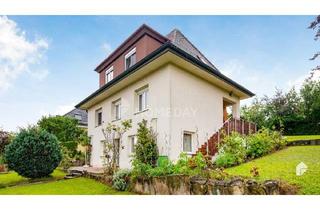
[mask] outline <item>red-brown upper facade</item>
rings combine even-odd
[[[105,80],[110,80],[116,77],[124,71],[129,67],[136,63],[155,50],[168,40],[168,39],[152,29],[148,26],[144,24],[140,27],[126,40],[98,66],[95,70],[100,74],[99,79],[100,87],[104,85],[107,81]]]
[[[127,69],[160,47],[160,46],[169,41],[178,47],[194,57],[200,60],[204,63],[213,68],[216,69],[212,63],[184,36],[179,30],[175,29],[166,36],[164,36],[154,30],[146,25],[144,24],[140,27],[127,39],[113,52],[100,64],[96,67],[95,71],[99,72],[99,83],[101,87],[111,80],[119,75]]]

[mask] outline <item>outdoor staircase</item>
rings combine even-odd
[[[71,179],[75,178],[80,177],[83,175],[83,171],[77,170],[68,170],[68,174],[63,178],[66,179]]]
[[[218,147],[219,143],[223,140],[224,137],[229,135],[233,132],[237,132],[242,135],[248,135],[252,133],[256,133],[257,132],[257,128],[256,124],[239,119],[233,118],[229,118],[228,120],[224,122],[220,129],[211,136],[204,144],[200,146],[196,152],[197,153],[201,153],[206,156],[213,157],[218,151]]]

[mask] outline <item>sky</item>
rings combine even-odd
[[[172,29],[177,28],[224,74],[255,93],[259,97],[265,95],[272,96],[276,88],[288,90],[293,86],[299,87],[316,63],[308,59],[319,49],[319,43],[313,40],[314,31],[306,28],[315,16],[0,16],[0,128],[10,131],[14,131],[19,127],[23,127],[29,124],[34,124],[44,115],[64,114],[69,111],[79,102],[98,88],[98,74],[94,71],[95,67],[141,25],[145,23],[164,35],[168,34]],[[251,100],[246,100],[241,104],[249,104]]]

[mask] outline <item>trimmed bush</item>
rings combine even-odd
[[[117,171],[113,176],[112,183],[113,188],[119,191],[124,191],[128,188],[130,177],[130,171],[126,169],[125,169]]]
[[[135,150],[134,159],[139,160],[139,162],[150,165],[150,166],[155,167],[158,159],[158,150],[156,142],[157,135],[156,134],[152,129],[147,127],[147,122],[148,121],[144,120],[142,122],[138,123],[139,129],[138,127],[137,134],[137,143],[135,146]]]
[[[246,141],[245,137],[240,135],[239,133],[234,132],[230,135],[225,137],[222,142],[219,148],[219,154],[229,154],[227,158],[230,159],[231,154],[235,160],[234,159],[235,164],[239,164],[245,161],[246,157]]]
[[[38,178],[45,177],[51,174],[54,170],[59,164],[62,157],[59,145],[57,139],[54,135],[47,132],[36,127],[29,127],[20,131],[11,143],[6,147],[5,152],[5,157],[8,164],[9,168],[14,170],[20,175],[24,177],[31,178]]]
[[[237,162],[236,159],[235,155],[230,153],[222,153],[224,154],[219,154],[216,160],[215,159],[215,164],[219,167],[230,167],[234,165],[236,165]]]

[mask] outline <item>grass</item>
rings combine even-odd
[[[108,186],[91,179],[85,178],[75,178],[75,179],[55,181],[46,183],[41,183],[33,184],[18,186],[4,188],[0,189],[0,195],[128,195],[133,193],[125,192],[120,192],[115,190]]]
[[[25,178],[19,175],[15,172],[11,171],[5,174],[0,174],[0,188],[3,187],[7,187],[22,184],[24,184],[36,182],[42,181],[40,182],[48,181],[52,181],[62,179],[66,174],[62,171],[58,169],[57,169],[48,177],[39,179],[35,179],[31,180],[32,179]]]
[[[260,174],[258,180],[274,179],[278,179],[286,181],[289,183],[298,185],[300,187],[299,194],[313,194],[320,195],[320,178],[319,180],[320,172],[320,146],[297,146],[293,147],[289,147],[283,150],[277,152],[255,160],[242,164],[238,166],[226,169],[227,173],[234,175],[250,176],[250,169],[254,166],[258,167],[258,170]],[[301,176],[296,176],[296,167],[300,162],[304,162],[308,167],[308,171]]]
[[[320,139],[320,135],[300,135],[296,136],[285,136],[285,138],[286,138],[288,142],[294,141],[305,140],[309,140]]]

